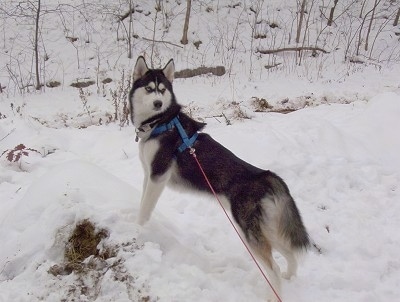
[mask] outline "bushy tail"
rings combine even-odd
[[[292,197],[289,195],[287,200],[286,205],[283,210],[279,227],[280,232],[284,238],[288,240],[290,244],[293,249],[306,249],[310,247],[310,241],[309,236],[304,225],[300,214],[298,210]]]
[[[269,181],[272,186],[275,203],[279,210],[278,225],[278,229],[279,233],[284,239],[290,243],[291,248],[296,250],[307,249],[310,245],[310,238],[304,225],[299,211],[293,199],[285,182],[278,176],[272,173],[270,174]]]

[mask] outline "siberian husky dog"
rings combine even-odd
[[[269,275],[271,284],[278,293],[280,289],[280,270],[272,255],[273,248],[283,255],[287,262],[287,271],[281,276],[288,279],[296,273],[297,267],[296,255],[309,247],[310,241],[299,212],[286,184],[282,179],[271,171],[258,168],[236,157],[233,153],[206,134],[198,132],[204,128],[205,124],[194,120],[183,112],[175,97],[172,84],[174,77],[174,61],[170,60],[163,69],[149,69],[144,59],[141,55],[137,60],[133,75],[133,85],[129,94],[131,118],[137,134],[136,141],[140,139],[139,146],[139,155],[144,171],[144,181],[138,222],[141,226],[148,220],[164,188],[167,184],[188,190],[212,193],[193,157],[194,151],[214,190],[229,207],[234,220],[252,251],[263,263]]]

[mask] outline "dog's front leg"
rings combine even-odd
[[[142,225],[148,221],[151,215],[151,214],[155,207],[158,200],[170,177],[170,173],[167,173],[154,179],[149,175],[145,175],[142,197],[140,207],[138,218],[137,220],[138,224]]]

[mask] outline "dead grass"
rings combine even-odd
[[[110,256],[108,255],[100,255],[97,247],[102,239],[109,237],[108,231],[104,229],[96,230],[94,224],[87,219],[86,219],[81,222],[77,224],[70,238],[69,239],[66,247],[64,256],[67,261],[73,263],[79,263],[91,256],[99,257],[104,259],[104,256]]]
[[[270,106],[268,102],[265,98],[253,97],[251,99],[251,104],[253,107],[255,112],[265,112],[272,108],[272,106]]]
[[[95,225],[90,220],[86,219],[77,224],[67,242],[64,252],[64,263],[55,265],[50,268],[48,272],[55,276],[60,275],[67,275],[73,272],[80,274],[87,270],[99,265],[103,261],[116,256],[116,249],[109,246],[105,246],[100,250],[98,247],[101,241],[109,236],[107,229],[96,229]],[[90,261],[84,261],[90,257],[91,257]]]
[[[87,218],[77,223],[70,235],[66,240],[64,252],[64,261],[60,264],[56,264],[50,267],[48,273],[53,275],[62,284],[63,292],[63,302],[90,301],[96,301],[100,293],[105,282],[110,283],[123,284],[130,301],[145,302],[157,302],[159,298],[150,296],[150,289],[146,281],[142,282],[138,282],[138,276],[129,271],[125,265],[125,257],[135,255],[136,251],[142,249],[144,245],[138,245],[135,238],[129,241],[118,244],[111,244],[106,241],[109,236],[109,231],[103,228],[98,227]],[[64,278],[67,275],[72,275],[72,277]]]

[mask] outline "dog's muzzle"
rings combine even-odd
[[[154,110],[158,111],[159,110],[161,109],[163,104],[162,101],[158,100],[157,100],[153,102]]]

